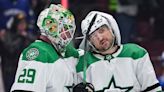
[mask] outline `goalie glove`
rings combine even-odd
[[[85,83],[87,84],[81,83],[78,84],[73,87],[73,92],[96,92],[94,90],[94,86],[90,83]]]

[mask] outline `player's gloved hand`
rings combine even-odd
[[[90,83],[85,83],[87,84],[81,83],[78,84],[73,87],[73,92],[96,92],[94,90],[94,86]]]

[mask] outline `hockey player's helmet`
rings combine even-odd
[[[105,13],[97,11],[91,11],[85,18],[82,22],[81,25],[82,33],[85,37],[86,35],[87,31],[89,36],[90,35],[94,32],[100,27],[104,25],[108,26],[107,27],[112,29],[112,32],[110,32],[114,35],[112,36],[115,37],[114,42],[114,44],[121,45],[121,42],[120,31],[116,22],[112,15]],[[94,51],[98,52],[100,51],[97,51],[95,47],[88,41],[89,44]],[[96,14],[95,22],[94,20],[93,25],[92,24],[90,30],[89,28],[89,24],[90,26],[91,22],[93,19]]]
[[[41,32],[41,35],[44,35],[48,37],[48,38],[56,49],[61,52],[62,52],[66,49],[63,49],[69,44],[72,39],[75,32],[76,25],[75,24],[75,19],[73,15],[70,11],[66,9],[62,6],[61,5],[57,5],[51,4],[50,7],[42,11],[39,16],[37,21],[37,25],[39,28]]]

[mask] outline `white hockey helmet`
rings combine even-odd
[[[82,22],[81,25],[82,33],[85,37],[87,35],[85,34],[89,31],[88,36],[89,35],[95,31],[100,27],[104,25],[107,25],[109,29],[110,27],[112,30],[112,32],[111,32],[115,38],[114,40],[116,41],[114,43],[118,45],[121,45],[121,40],[120,31],[118,25],[116,21],[113,17],[112,15],[105,13],[97,11],[91,11],[85,18]],[[88,30],[88,28],[92,20],[97,13],[97,16],[94,22],[93,23],[93,24],[90,29],[91,30]],[[82,48],[84,48],[84,40],[83,40],[80,46]],[[92,49],[96,51],[97,52],[93,45],[89,42],[89,45],[91,45]]]
[[[44,35],[48,37],[48,38],[56,49],[61,52],[65,50],[65,47],[69,44],[72,39],[75,32],[76,25],[75,24],[75,19],[72,13],[71,12],[60,5],[57,5],[51,4],[50,7],[42,11],[39,16],[37,21],[37,25],[39,28],[41,32],[41,35]]]

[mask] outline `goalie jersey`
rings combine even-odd
[[[148,54],[146,50],[139,46],[135,44],[124,44],[126,45],[121,45],[119,49],[114,54],[110,55],[103,56],[103,55],[87,52],[86,56],[85,57],[84,56],[80,57],[78,65],[76,66],[76,70],[78,74],[78,79],[80,80],[79,83],[83,78],[83,70],[84,58],[87,61],[86,80],[87,82],[92,83],[95,88],[96,92],[149,92],[147,91],[154,92],[161,91],[161,88],[156,77],[153,67]]]
[[[12,85],[11,92],[15,90],[23,90],[35,92],[70,92],[72,86],[74,81],[73,80],[75,70],[75,66],[74,66],[77,61],[77,59],[73,57],[61,58],[60,57],[55,50],[53,46],[47,43],[40,40],[37,40],[24,50],[20,57],[16,74],[14,84]],[[67,54],[71,54],[69,53],[67,52]],[[77,53],[73,53],[76,54],[77,56]]]

